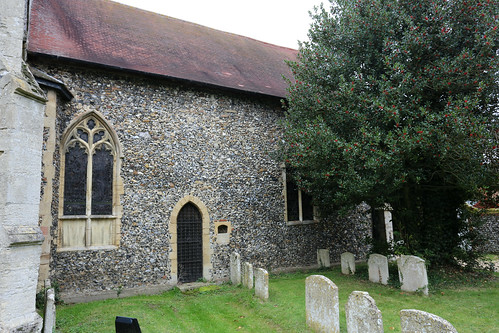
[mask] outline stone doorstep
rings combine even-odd
[[[219,283],[213,282],[192,282],[188,283],[181,283],[176,286],[179,289],[183,292],[195,289],[206,286],[216,285]]]

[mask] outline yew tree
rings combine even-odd
[[[343,212],[364,201],[376,208],[388,203],[393,209],[393,221],[399,242],[407,252],[422,255],[434,262],[448,262],[456,258],[462,236],[466,234],[467,225],[460,217],[460,210],[467,200],[479,200],[483,194],[498,189],[498,107],[498,53],[497,22],[499,7],[496,1],[426,0],[337,0],[331,2],[330,8],[318,7],[312,15],[313,23],[309,31],[309,40],[300,45],[298,60],[290,63],[296,81],[290,82],[285,123],[284,159],[295,180],[302,190],[310,193],[323,214],[332,211]]]

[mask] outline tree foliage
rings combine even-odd
[[[338,0],[331,3],[330,11],[321,7],[315,11],[308,41],[301,44],[297,62],[290,62],[296,81],[290,82],[283,151],[286,164],[293,168],[295,179],[301,188],[311,193],[321,210],[346,210],[363,201],[375,207],[388,203],[394,208],[394,222],[409,251],[421,253],[431,245],[437,259],[442,259],[441,253],[455,249],[463,225],[457,219],[457,209],[467,200],[474,200],[498,184],[498,144],[497,140],[498,126],[498,59],[497,17],[499,6],[495,1]]]

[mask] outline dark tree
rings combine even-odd
[[[395,228],[407,251],[424,256],[434,262],[450,262],[456,257],[460,240],[466,226],[459,218],[459,211],[467,200],[477,200],[487,191],[497,190],[498,178],[498,108],[498,59],[497,17],[499,7],[496,1],[479,1],[337,0],[332,3],[329,11],[322,8],[316,9],[308,41],[301,44],[298,61],[290,63],[296,80],[290,84],[285,125],[285,143],[283,150],[286,162],[295,171],[294,178],[300,187],[313,195],[316,203],[323,211],[344,211],[363,201],[374,207],[389,203],[393,209]]]

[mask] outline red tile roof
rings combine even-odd
[[[110,1],[100,0],[32,0],[28,42],[28,51],[32,54],[42,54],[129,70],[186,80],[222,87],[280,97],[285,97],[287,85],[281,76],[291,77],[291,72],[283,60],[287,59],[296,60],[297,50],[277,46],[241,36],[209,28],[192,23],[142,10]]]

